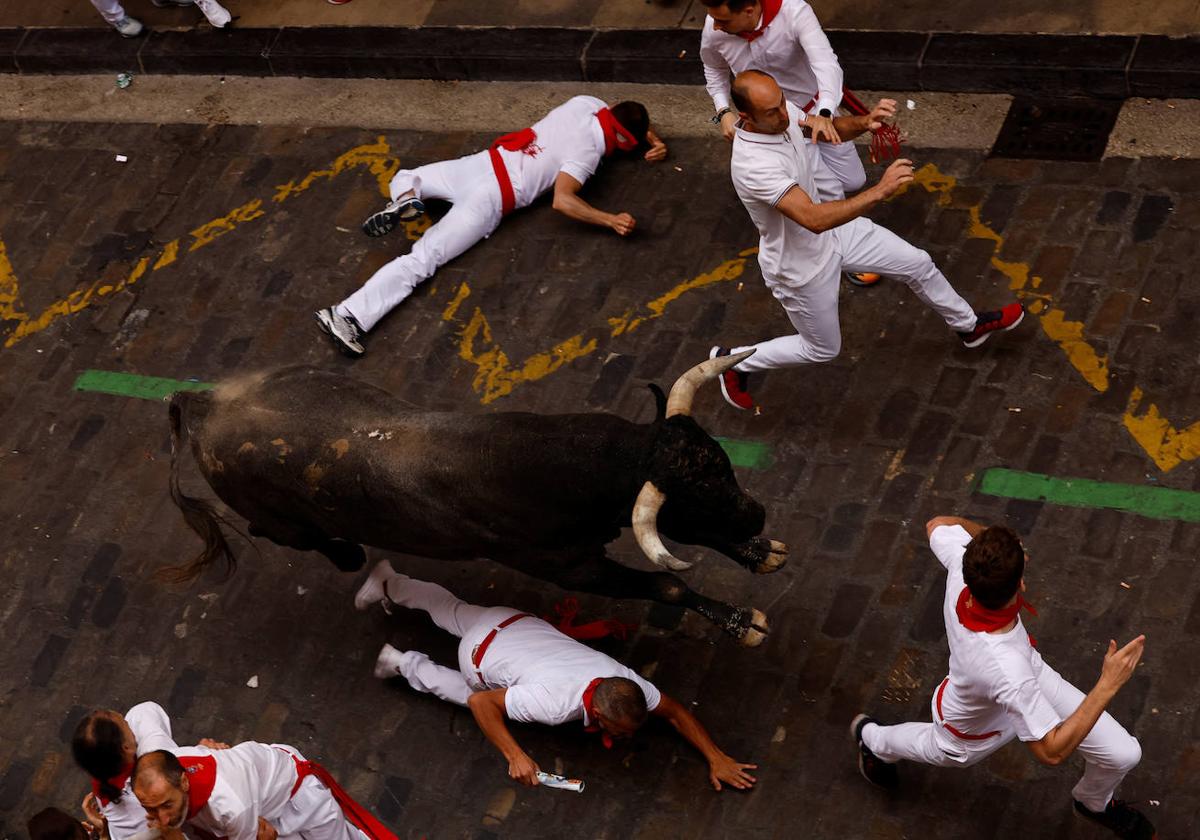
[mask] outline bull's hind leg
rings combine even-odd
[[[636,598],[685,607],[702,615],[747,647],[757,646],[765,639],[769,631],[767,619],[763,613],[754,608],[740,607],[711,599],[694,591],[677,575],[667,572],[650,572],[629,568],[606,557],[599,557],[571,567],[562,567],[552,579],[562,588],[619,598]]]
[[[268,519],[257,519],[249,524],[249,535],[256,537],[264,537],[279,545],[301,551],[316,551],[324,555],[340,570],[346,572],[357,572],[365,565],[366,557],[364,549],[358,544],[339,539],[330,538],[313,529],[308,529],[301,525]]]

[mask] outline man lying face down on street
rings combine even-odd
[[[506,724],[506,720],[554,725],[580,720],[588,731],[599,731],[607,747],[613,738],[630,737],[652,715],[665,719],[709,761],[709,779],[716,791],[726,784],[738,789],[751,789],[756,779],[747,772],[757,766],[737,762],[718,748],[700,722],[685,708],[623,664],[571,638],[541,618],[506,607],[487,608],[464,603],[443,587],[396,573],[385,560],[377,564],[355,597],[356,609],[365,610],[378,602],[388,612],[394,604],[426,611],[440,628],[460,638],[458,670],[442,667],[419,651],[401,651],[385,643],[379,654],[374,673],[380,679],[403,676],[413,688],[469,708],[483,732],[508,761],[510,777],[528,785],[538,785],[539,766],[517,743]]]

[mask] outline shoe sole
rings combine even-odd
[[[855,286],[862,288],[867,288],[878,284],[881,280],[883,276],[876,274],[873,275],[874,279],[867,281],[860,280],[857,274],[846,273],[846,278],[848,282]]]
[[[323,317],[321,311],[314,315],[319,327],[332,341],[339,351],[351,358],[358,358],[365,354],[365,350],[357,351],[348,345],[334,333],[331,325],[327,323]]]
[[[355,595],[354,604],[356,611],[366,611],[374,604],[384,600],[386,592],[383,586],[376,579],[376,573],[385,567],[388,571],[392,571],[390,565],[386,560],[381,560],[370,571],[367,579]],[[369,589],[371,593],[378,593],[371,596],[365,594]]]
[[[977,340],[971,343],[963,341],[964,346],[969,349],[973,349],[980,346],[984,343],[994,334],[1000,332],[1006,332],[1012,330],[1022,322],[1026,312],[1023,310],[1014,322],[1008,326],[995,330],[990,331],[984,334]]]
[[[400,214],[394,211],[380,211],[367,219],[362,226],[364,234],[372,238],[377,238],[391,233],[397,226],[400,220]]]

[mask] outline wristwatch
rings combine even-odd
[[[728,106],[726,106],[717,111],[717,113],[711,118],[711,122],[715,125],[719,125],[724,115],[728,113],[733,113],[734,109]]]
[[[830,109],[826,108],[823,108],[818,111],[820,117],[830,118],[832,115]]]

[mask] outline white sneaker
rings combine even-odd
[[[353,317],[342,316],[334,306],[314,313],[316,319],[320,327],[331,339],[341,352],[349,356],[356,358],[365,354],[365,349],[361,343],[361,331]]]
[[[380,651],[372,674],[379,679],[387,679],[403,675],[401,668],[405,652],[399,650],[388,644],[384,644]]]
[[[229,24],[232,19],[231,13],[216,0],[194,0],[195,4],[203,13],[213,27],[218,28],[223,28]]]
[[[357,610],[365,611],[378,602],[387,614],[391,614],[391,606],[395,604],[385,589],[385,583],[392,579],[402,579],[406,577],[394,571],[387,560],[381,560],[375,565],[355,596],[354,605]]]
[[[139,20],[126,16],[112,24],[118,33],[125,38],[133,38],[139,36],[145,28]]]

